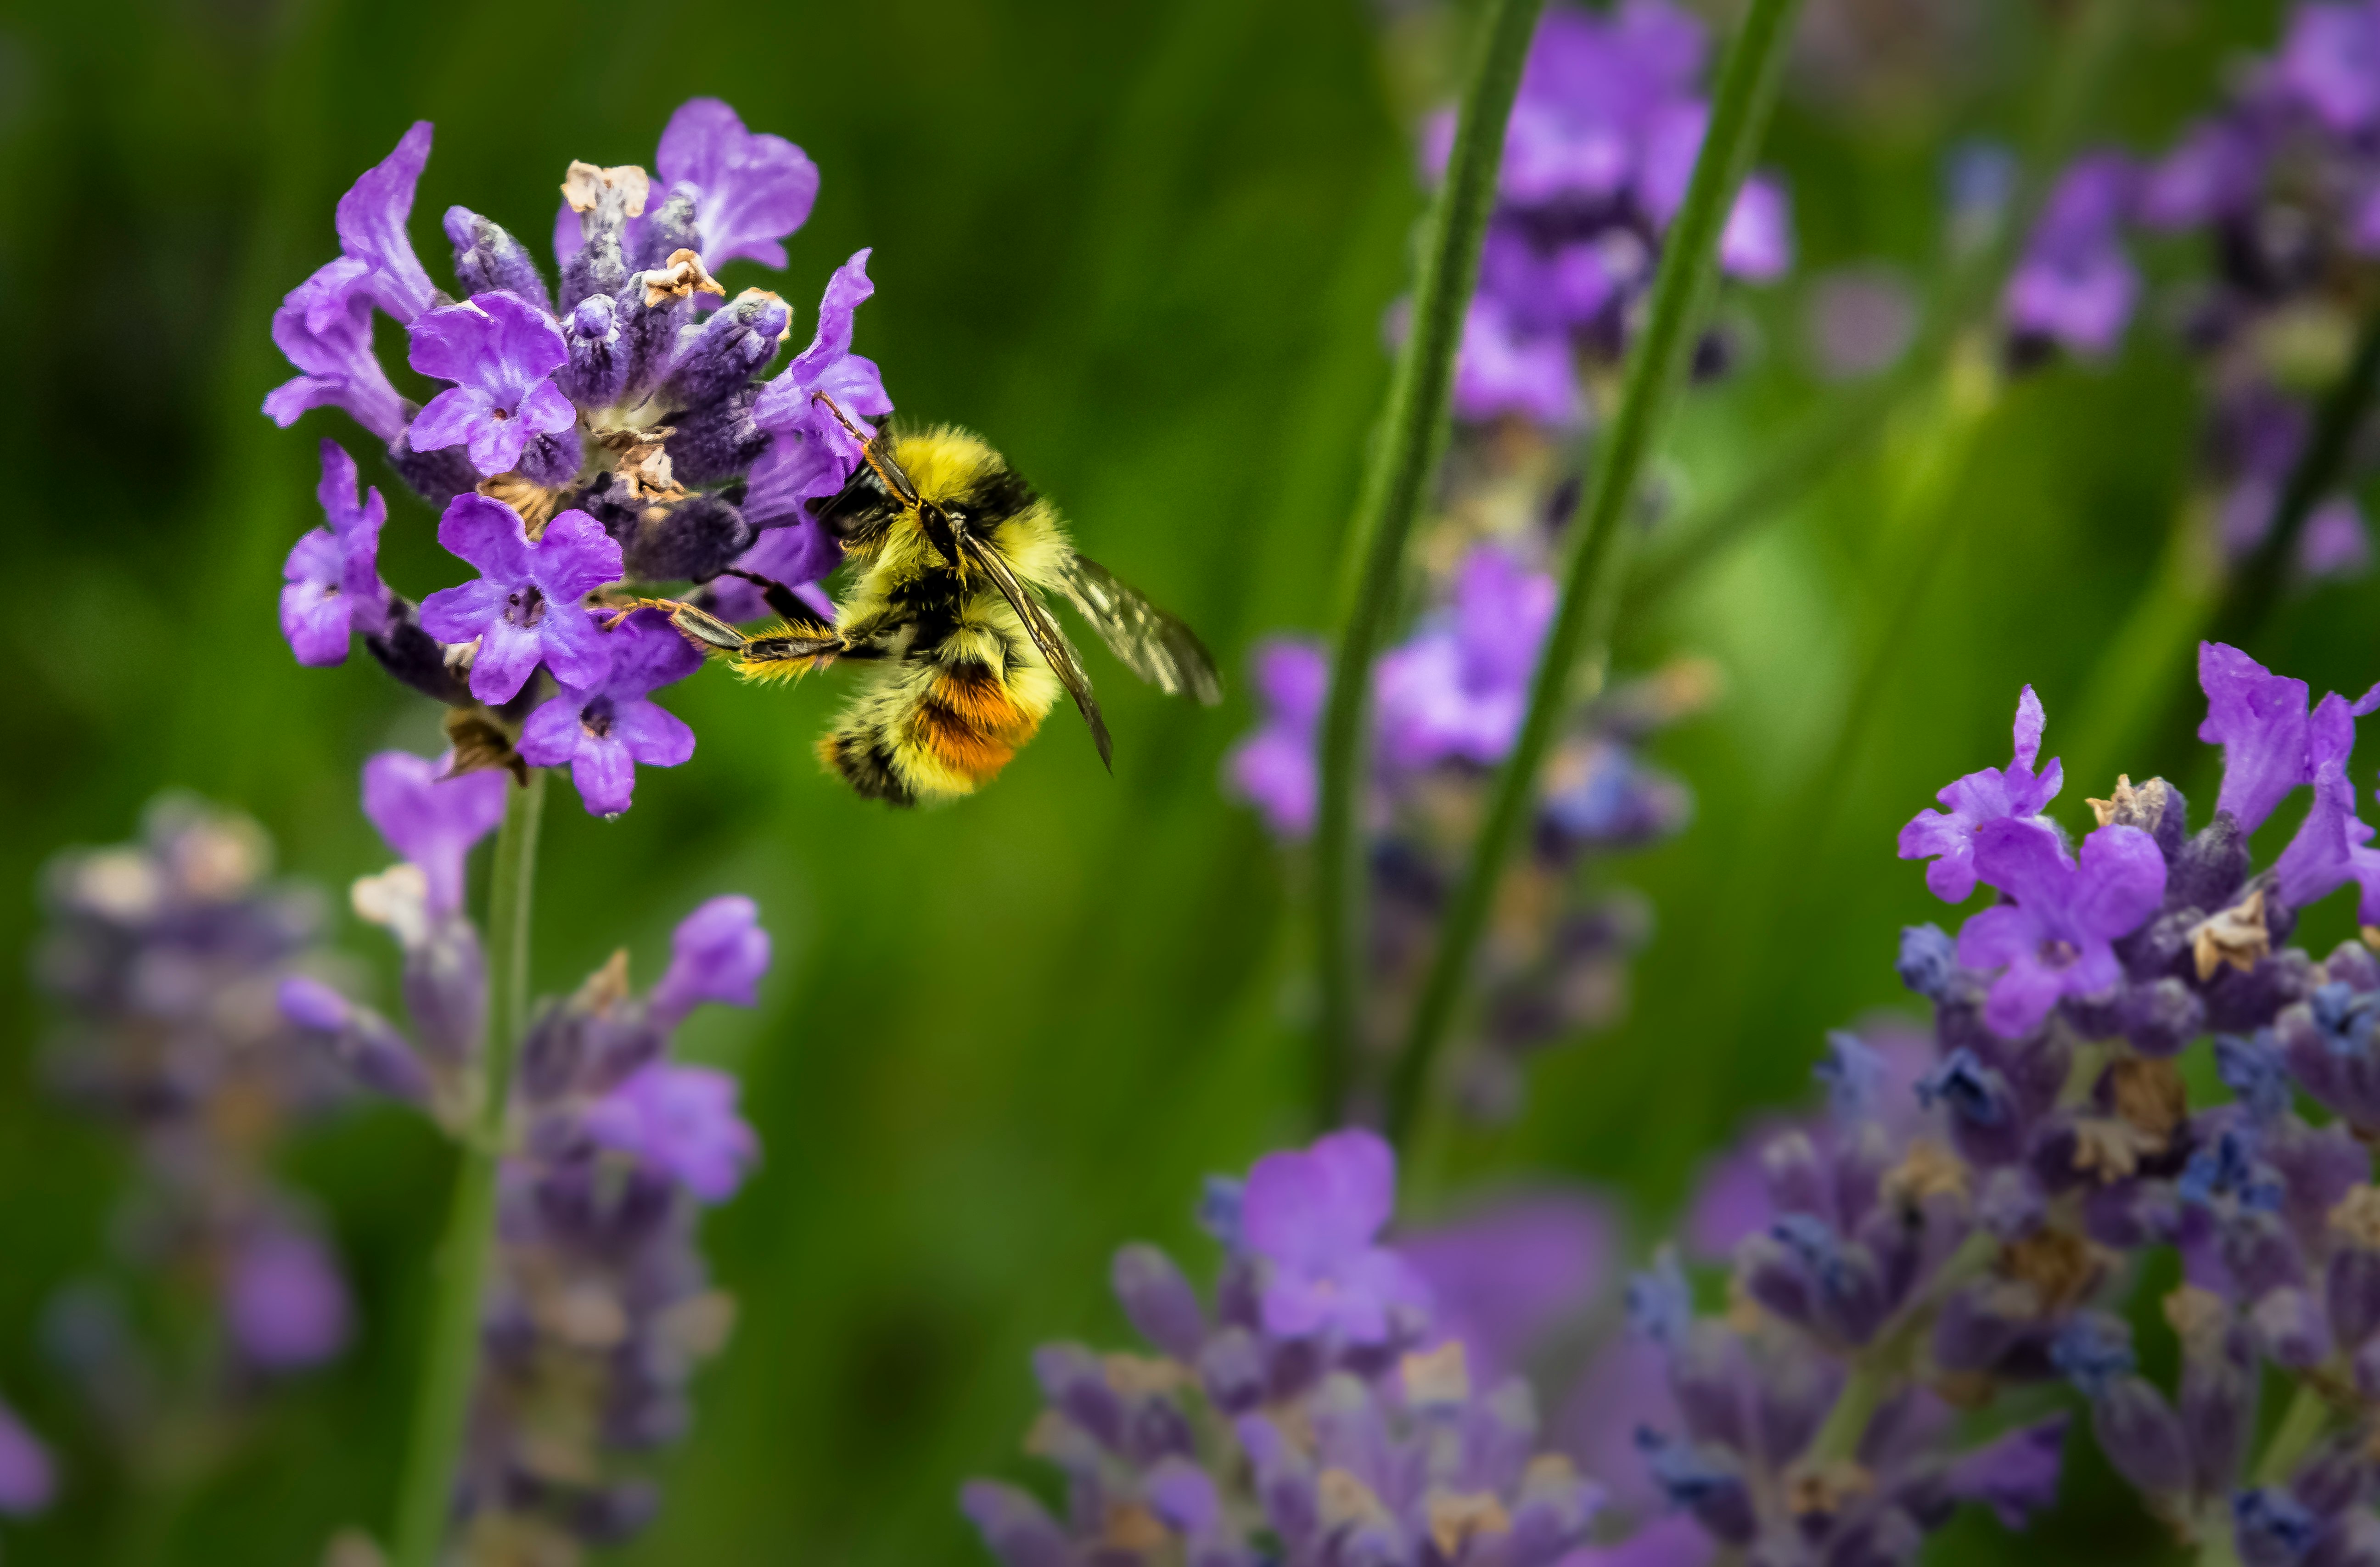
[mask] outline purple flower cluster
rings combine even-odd
[[[1664,233],[1681,207],[1710,113],[1701,88],[1709,48],[1702,22],[1667,0],[1628,0],[1606,12],[1557,3],[1539,22],[1508,126],[1494,213],[1459,352],[1453,396],[1458,418],[1477,422],[1510,417],[1545,426],[1574,428],[1590,418],[1580,386],[1579,363],[1615,363],[1626,345],[1635,304],[1650,288]],[[1721,236],[1720,264],[1728,274],[1758,283],[1778,278],[1792,264],[1787,192],[1774,177],[1762,174],[1744,185]],[[1433,175],[1443,170],[1452,142],[1451,111],[1432,119],[1425,135],[1425,163]]]
[[[2003,311],[2021,358],[2056,347],[2093,358],[2113,350],[2143,296],[2140,273],[2128,252],[2127,236],[2189,236],[2204,249],[2176,310],[2187,346],[2201,358],[2211,407],[2205,456],[2214,540],[2228,559],[2248,554],[2269,535],[2285,484],[2312,434],[2310,391],[2338,378],[2357,331],[2354,302],[2367,296],[2380,261],[2380,103],[2369,49],[2380,25],[2368,4],[2304,0],[2290,12],[2279,50],[2242,69],[2224,108],[2189,127],[2168,153],[2143,164],[2105,149],[2078,159],[2055,187],[2007,286]],[[2354,574],[2368,565],[2372,550],[2361,510],[2344,485],[2320,501],[2300,538],[2294,565],[2307,578]]]
[[[1162,1250],[1133,1245],[1116,1254],[1111,1282],[1126,1315],[1155,1354],[1099,1354],[1079,1343],[1045,1344],[1033,1357],[1045,1404],[1026,1448],[1063,1472],[1066,1496],[1059,1517],[1018,1487],[979,1480],[964,1488],[961,1506],[1006,1567],[1186,1561],[1199,1567],[1458,1561],[1487,1567],[1552,1567],[1588,1539],[1602,1497],[1567,1458],[1538,1444],[1534,1400],[1523,1379],[1476,1377],[1464,1342],[1433,1327],[1427,1284],[1411,1262],[1378,1238],[1394,1202],[1394,1156],[1369,1132],[1345,1131],[1258,1161],[1244,1184],[1219,1180],[1207,1209],[1227,1256],[1210,1306]]]
[[[1374,755],[1367,809],[1372,826],[1374,1015],[1369,1030],[1383,1049],[1392,1040],[1462,862],[1463,832],[1492,770],[1516,741],[1538,651],[1555,606],[1556,584],[1503,541],[1468,546],[1433,609],[1407,639],[1382,654],[1373,669]],[[1623,1003],[1625,961],[1649,934],[1649,915],[1633,894],[1581,890],[1574,873],[1585,858],[1653,844],[1681,829],[1692,812],[1684,788],[1641,759],[1644,739],[1705,700],[1709,678],[1698,665],[1686,665],[1619,687],[1576,716],[1550,761],[1528,860],[1512,874],[1528,880],[1541,918],[1494,934],[1487,1006],[1462,1075],[1472,1111],[1500,1118],[1518,1107],[1521,1060],[1532,1051],[1609,1020]],[[1227,757],[1225,787],[1256,808],[1279,838],[1296,841],[1311,831],[1316,808],[1317,735],[1329,674],[1322,650],[1308,643],[1278,638],[1257,647],[1253,681],[1260,704],[1259,727]]]
[[[620,1470],[618,1459],[674,1441],[688,1422],[686,1387],[694,1367],[724,1343],[734,1303],[710,1286],[695,1238],[701,1209],[731,1197],[759,1158],[759,1141],[737,1110],[738,1082],[726,1073],[670,1059],[671,1034],[698,1003],[750,1005],[771,951],[750,900],[728,895],[704,904],[677,927],[669,968],[644,995],[631,989],[624,950],[565,1000],[541,1007],[520,1039],[507,1151],[501,1165],[496,1266],[485,1307],[482,1364],[459,1487],[457,1525],[476,1559],[572,1560],[580,1545],[624,1538],[650,1518],[659,1496],[650,1480]],[[414,1026],[410,1040],[385,1018],[316,979],[292,976],[279,987],[278,1012],[367,1085],[459,1127],[479,1097],[485,982],[479,935],[462,911],[463,857],[502,816],[505,780],[493,771],[448,776],[446,766],[403,753],[380,754],[365,769],[365,810],[403,861],[356,886],[357,910],[392,930],[404,951],[403,993]]]
[[[794,307],[763,288],[727,298],[710,268],[740,259],[783,267],[783,238],[806,221],[819,184],[815,165],[783,138],[747,131],[725,103],[696,99],[671,118],[650,176],[637,166],[570,165],[554,235],[558,291],[511,232],[460,206],[444,214],[457,292],[438,289],[416,256],[407,225],[432,134],[421,122],[338,203],[339,254],[290,293],[273,320],[274,339],[300,373],[266,398],[265,412],[285,427],[315,407],[339,407],[385,445],[394,470],[442,513],[438,540],[479,576],[413,603],[381,581],[376,560],[387,510],[377,490],[358,498],[357,465],[335,443],[323,443],[321,499],[327,525],[301,537],[285,564],[281,625],[301,663],[340,663],[355,634],[396,678],[451,706],[467,765],[568,766],[590,812],[616,816],[631,804],[635,767],[682,764],[693,752],[692,732],[649,699],[699,664],[648,615],[617,626],[610,600],[641,584],[692,582],[730,619],[759,618],[760,595],[738,571],[799,589],[832,572],[841,557],[806,506],[838,491],[858,461],[858,444],[811,399],[823,390],[856,417],[880,418],[892,410],[875,365],[850,351],[856,310],[871,293],[863,249],[829,279],[809,348],[767,376],[794,327]],[[409,368],[443,386],[419,407],[397,392],[371,347],[376,310],[406,329]]]
[[[68,1099],[126,1130],[139,1151],[142,1174],[115,1231],[135,1268],[149,1277],[198,1281],[239,1364],[251,1372],[287,1372],[320,1364],[343,1350],[350,1330],[349,1294],[325,1237],[304,1200],[280,1185],[272,1167],[287,1132],[340,1102],[345,1087],[275,1010],[274,991],[311,959],[325,922],[324,902],[311,887],[269,881],[271,844],[256,824],[176,796],[152,807],[140,842],[59,856],[44,878],[50,923],[34,971],[61,1014],[47,1060],[51,1083]],[[121,1438],[140,1440],[161,1398],[182,1396],[176,1375],[162,1371],[137,1400],[100,1400]],[[193,1370],[194,1384],[218,1380]]]

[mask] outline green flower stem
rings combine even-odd
[[[1585,654],[1587,681],[1599,686],[1617,576],[1617,553],[1641,471],[1672,394],[1716,268],[1717,241],[1768,118],[1798,0],[1753,0],[1725,62],[1708,128],[1682,207],[1666,237],[1645,328],[1631,357],[1619,407],[1597,444],[1594,480],[1566,574],[1565,590],[1534,677],[1529,704],[1513,752],[1501,771],[1463,885],[1452,905],[1390,1086],[1388,1125],[1391,1139],[1405,1143],[1431,1087],[1435,1068],[1508,856],[1524,822],[1539,770]]]
[[[2275,1486],[2285,1484],[2301,1461],[2328,1424],[2331,1413],[2328,1403],[2311,1383],[2301,1383],[2253,1471],[2257,1485]]]
[[[1444,439],[1455,354],[1476,279],[1487,223],[1494,203],[1507,123],[1543,0],[1489,0],[1474,67],[1461,103],[1447,170],[1424,228],[1409,330],[1391,373],[1389,400],[1355,518],[1353,578],[1332,664],[1333,676],[1321,727],[1316,910],[1323,998],[1316,1090],[1318,1120],[1335,1125],[1342,1115],[1354,1054],[1360,984],[1361,814],[1368,674],[1400,587],[1408,538]]]
[[[483,1286],[496,1217],[498,1169],[505,1136],[510,1082],[526,1011],[533,873],[545,779],[544,770],[530,770],[527,782],[510,787],[494,849],[487,926],[487,1021],[479,1093],[463,1133],[448,1225],[436,1261],[431,1327],[398,1500],[392,1567],[433,1567],[441,1553],[449,1522],[453,1484],[478,1365]]]

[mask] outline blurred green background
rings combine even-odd
[[[906,0],[669,12],[649,6],[96,2],[0,18],[0,148],[15,190],[4,232],[18,486],[5,647],[13,764],[1,769],[0,1222],[0,1390],[62,1446],[67,1490],[48,1520],[0,1530],[15,1562],[311,1563],[335,1526],[385,1519],[446,1162],[407,1117],[366,1112],[307,1136],[291,1175],[326,1205],[362,1300],[360,1339],[344,1362],[289,1388],[236,1467],[196,1493],[135,1505],[33,1342],[46,1292],[98,1257],[125,1170],[118,1148],[41,1098],[32,1065],[42,1017],[24,975],[38,866],[59,845],[123,839],[159,786],[188,785],[264,820],[289,870],[336,887],[386,861],[355,807],[360,759],[381,747],[435,747],[435,715],[359,657],[334,673],[295,668],[273,622],[279,560],[311,517],[315,436],[343,439],[391,498],[383,571],[415,597],[459,574],[354,428],[326,411],[283,433],[255,411],[284,370],[265,334],[277,298],[331,253],[334,200],[418,116],[438,124],[413,229],[437,276],[436,214],[456,200],[541,237],[566,161],[642,162],[676,103],[710,92],[810,152],[824,188],[779,287],[808,314],[831,267],[865,244],[879,289],[858,329],[905,414],[978,426],[1070,513],[1086,549],[1185,614],[1238,674],[1253,637],[1327,625],[1364,439],[1384,387],[1381,312],[1402,286],[1416,192],[1406,127],[1417,72],[1383,55],[1381,19],[1357,0]],[[1104,1287],[1108,1254],[1134,1237],[1208,1258],[1188,1221],[1198,1177],[1306,1134],[1302,869],[1216,789],[1219,759],[1249,713],[1170,705],[1097,659],[1118,748],[1114,778],[1061,722],[983,796],[940,812],[887,814],[830,785],[809,756],[836,682],[758,691],[709,674],[672,695],[701,738],[690,766],[641,775],[635,811],[604,824],[557,794],[540,875],[535,983],[561,990],[625,940],[649,979],[682,912],[728,888],[758,896],[782,954],[758,1013],[698,1018],[687,1050],[740,1069],[768,1162],[707,1231],[718,1274],[745,1307],[735,1342],[702,1378],[695,1437],[667,1460],[665,1512],[627,1561],[981,1561],[952,1503],[964,1475],[1019,1474],[1035,1341],[1123,1332]],[[2150,576],[2187,478],[2198,407],[2185,363],[2152,322],[2111,365],[2055,368],[2011,387],[1945,508],[1899,534],[1890,500],[1912,432],[1841,459],[1767,528],[1622,629],[1622,667],[1697,651],[1726,671],[1725,698],[1656,747],[1701,801],[1682,839],[1612,872],[1650,894],[1661,920],[1624,1026],[1542,1061],[1521,1123],[1458,1150],[1465,1179],[1580,1178],[1628,1194],[1656,1221],[1749,1108],[1799,1099],[1823,1029],[1900,999],[1889,963],[1899,925],[1945,915],[1891,851],[1896,828],[1951,775],[2003,759],[2016,687],[2034,683],[2068,756],[2083,686]],[[1806,58],[1763,157],[1791,180],[1802,255],[1794,281],[1728,302],[1748,353],[1732,382],[1689,396],[1664,468],[1686,503],[1721,493],[1830,396],[1803,345],[1808,279],[1827,268],[1883,260],[1921,281],[1937,246],[1943,150],[1969,134],[2019,139],[2057,9],[1813,0],[1813,15],[1883,28],[1857,91],[1820,50]],[[2150,151],[2212,94],[2233,51],[2270,43],[2274,7],[2150,0],[2091,119],[2093,134]],[[2370,580],[2301,599],[2257,654],[2324,688],[2373,682]],[[2160,1561],[2158,1531],[2081,1461],[2035,1561]],[[1987,1561],[2006,1540],[1972,1521],[1938,1549]],[[2072,778],[2056,813],[2073,825],[2113,777]],[[2136,776],[2192,764],[2154,748],[2119,759]],[[384,943],[342,915],[346,943],[377,957]]]

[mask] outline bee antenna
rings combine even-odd
[[[854,439],[861,443],[863,458],[893,494],[906,505],[914,506],[919,504],[917,490],[906,475],[881,452],[881,437],[870,437],[846,414],[827,391],[816,390],[811,394],[813,403],[822,405]]]

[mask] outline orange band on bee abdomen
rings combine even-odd
[[[1038,726],[1039,716],[1022,707],[996,676],[980,665],[968,664],[952,667],[937,674],[923,706],[941,709],[988,738],[1007,743],[1012,749],[1030,738]]]

